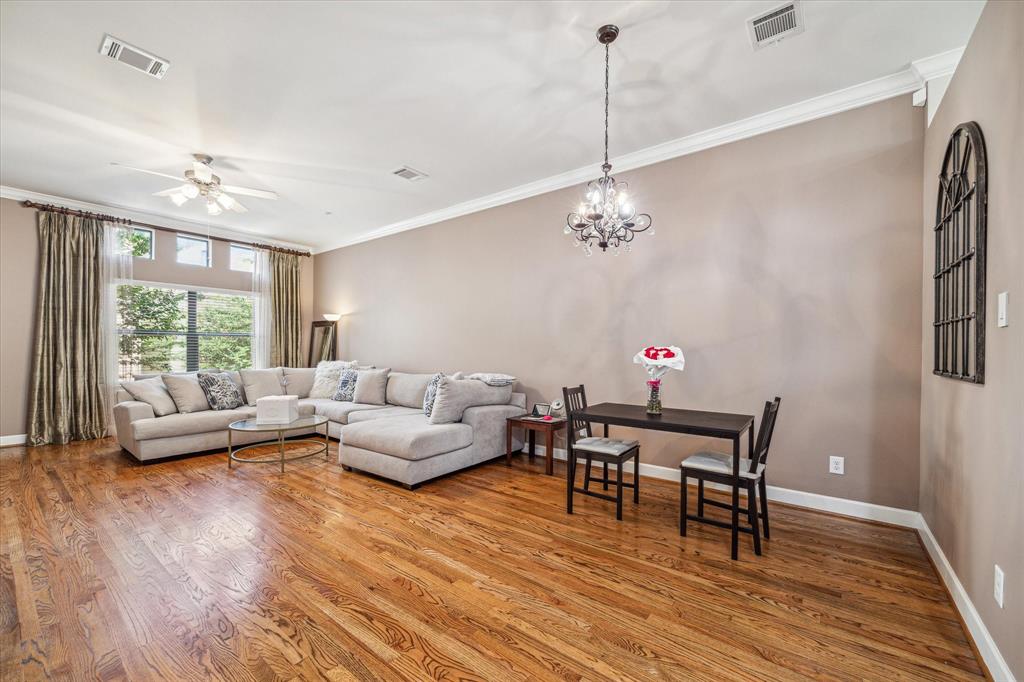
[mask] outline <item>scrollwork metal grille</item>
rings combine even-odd
[[[940,174],[934,232],[935,244],[934,275],[934,374],[979,384],[984,383],[985,315],[985,260],[987,208],[987,168],[985,142],[980,128],[974,121],[957,125],[948,142]]]

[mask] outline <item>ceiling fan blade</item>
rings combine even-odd
[[[181,191],[181,186],[176,187],[153,193],[153,196],[164,197],[173,195]]]
[[[126,165],[115,162],[111,162],[111,165],[130,170],[175,180],[179,182],[183,180],[183,176],[176,176],[163,173]]]
[[[278,195],[275,192],[248,188],[228,185],[221,185],[220,188],[224,191],[232,193],[266,199],[274,200],[278,199]]]
[[[247,209],[231,196],[222,191],[216,194],[216,202],[225,209],[234,211],[239,213],[243,213],[247,212]]]
[[[231,210],[232,210],[238,213],[247,213],[248,209],[243,205],[236,201],[233,205]]]
[[[196,180],[205,183],[209,183],[212,179],[213,174],[210,166],[197,160],[192,162],[192,165]]]

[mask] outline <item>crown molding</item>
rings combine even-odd
[[[618,172],[631,170],[861,107],[918,90],[930,79],[949,74],[955,69],[964,47],[915,61],[902,71],[737,121],[610,159]],[[596,164],[583,167],[390,224],[352,238],[313,250],[320,253],[373,240],[499,206],[592,180],[598,171]]]
[[[30,201],[47,204],[52,204],[84,211],[106,213],[116,212],[119,216],[138,222],[153,222],[168,228],[203,233],[222,238],[248,242],[256,241],[271,245],[300,250],[312,250],[310,246],[295,242],[289,242],[267,238],[262,235],[208,225],[202,222],[190,220],[159,213],[145,212],[118,204],[96,203],[83,201],[6,186],[0,184],[0,198],[18,201]]]

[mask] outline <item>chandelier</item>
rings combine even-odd
[[[629,252],[635,235],[651,228],[652,222],[650,214],[638,214],[628,197],[626,182],[617,182],[609,174],[612,167],[608,160],[609,67],[609,46],[619,34],[619,28],[614,25],[606,25],[597,30],[597,39],[605,48],[604,162],[601,168],[604,175],[588,183],[585,197],[576,210],[567,216],[564,234],[573,236],[573,246],[583,245],[583,253],[589,257],[595,244],[603,251],[614,246],[613,254],[618,255],[620,246]]]

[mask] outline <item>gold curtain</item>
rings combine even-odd
[[[271,348],[270,367],[303,367],[301,356],[300,274],[300,256],[270,250],[269,255],[270,266],[271,308]]]
[[[104,226],[99,220],[39,211],[38,222],[40,256],[35,336],[28,421],[28,444],[35,445],[101,438],[106,434],[107,423],[103,382],[105,370],[101,313],[104,285],[102,273]]]

